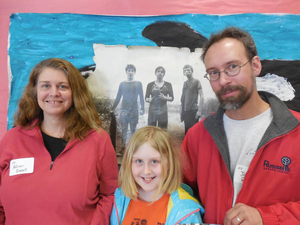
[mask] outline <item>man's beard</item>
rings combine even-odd
[[[226,110],[236,110],[241,108],[250,98],[252,94],[256,84],[255,81],[255,77],[253,74],[252,79],[252,85],[251,89],[249,93],[247,93],[247,89],[245,87],[241,85],[233,86],[228,86],[224,88],[222,88],[218,93],[217,91],[216,95],[220,103],[220,106],[224,108]],[[236,90],[240,90],[241,93],[235,98],[234,96],[225,99],[225,100],[221,98],[221,95],[226,94],[224,93],[234,91]]]

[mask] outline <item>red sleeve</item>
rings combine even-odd
[[[4,225],[5,221],[5,215],[4,210],[1,199],[0,200],[0,225]],[[7,133],[6,134],[2,139],[0,143],[0,161],[1,163],[2,161],[3,156],[2,158],[3,148],[4,150],[3,146],[5,142],[5,140]],[[0,165],[0,187],[2,184],[2,173],[5,167],[4,166],[3,164],[2,166],[2,162]]]
[[[289,225],[293,224],[294,225],[299,225],[300,223],[300,201],[296,201],[298,202],[279,203],[273,204],[275,205],[263,206],[257,207],[257,208],[261,215],[263,220],[263,224],[266,225],[275,225],[273,224]]]
[[[4,225],[5,221],[5,216],[4,209],[0,198],[0,225]],[[0,177],[2,177],[2,173],[3,169],[1,166],[0,171]],[[0,181],[0,186],[1,184],[1,179]]]
[[[116,155],[113,147],[109,138],[104,145],[100,146],[105,149],[100,150],[105,151],[99,163],[100,170],[99,179],[100,184],[99,185],[99,200],[93,217],[90,225],[109,224],[109,221],[112,209],[114,198],[114,192],[117,187],[118,171],[118,165]]]
[[[195,148],[192,144],[191,140],[193,140],[190,134],[192,133],[188,132],[185,137],[182,143],[181,148],[182,153],[183,157],[183,182],[187,184],[193,189],[195,197],[196,196],[198,196],[197,177],[197,155],[198,149],[195,149]]]

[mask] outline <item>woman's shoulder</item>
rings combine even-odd
[[[109,135],[107,131],[100,127],[96,130],[97,129],[93,129],[88,132],[88,136],[86,137],[93,136],[98,137],[102,137],[106,138],[110,136]]]
[[[22,128],[18,126],[12,128],[5,133],[1,139],[0,144],[2,149],[3,145],[4,146],[14,145],[18,143],[23,143],[28,141],[32,141],[32,138],[38,138],[39,136],[38,131],[39,133],[39,129],[40,128],[36,127],[29,129]]]
[[[15,126],[17,127],[14,127],[7,131],[4,135],[2,139],[5,138],[9,138],[11,137],[16,138],[21,135],[27,135],[31,136],[35,134],[39,131],[39,128],[38,127],[28,128],[23,128],[19,126]]]
[[[83,140],[90,143],[95,142],[99,142],[104,143],[109,140],[110,140],[110,137],[108,133],[102,128],[98,128],[97,130],[95,129],[90,130],[87,135]]]
[[[19,132],[20,129],[23,129],[19,126],[15,126],[5,132],[5,136],[6,135],[14,133]]]
[[[16,136],[19,132],[18,129],[19,131],[19,127],[16,127],[12,128],[4,133],[3,138],[2,136],[1,141],[6,140],[11,138],[15,138]]]

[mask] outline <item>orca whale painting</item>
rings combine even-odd
[[[183,131],[183,126],[180,120],[180,99],[184,77],[181,70],[185,64],[191,64],[194,68],[194,77],[199,79],[203,88],[206,110],[203,116],[207,116],[216,109],[217,103],[208,81],[204,79],[205,69],[200,59],[201,51],[204,42],[209,38],[210,34],[231,26],[236,26],[248,31],[254,38],[263,67],[261,74],[257,79],[258,89],[269,91],[279,96],[289,108],[300,112],[300,15],[286,14],[244,14],[222,15],[191,14],[158,16],[113,16],[69,14],[16,13],[11,15],[10,21],[8,56],[10,76],[10,94],[7,123],[7,130],[13,126],[13,116],[17,107],[18,101],[27,83],[30,72],[36,64],[45,59],[54,57],[68,60],[80,70],[85,78],[98,104],[99,113],[103,121],[108,121],[106,129],[111,133],[117,132],[118,122],[118,109],[112,114],[111,105],[115,99],[119,83],[126,79],[125,66],[132,63],[136,66],[136,80],[141,80],[145,95],[147,83],[154,80],[154,69],[158,66],[164,66],[166,70],[165,79],[173,85],[174,101],[168,103],[170,127],[175,122],[173,129]],[[139,126],[147,125],[147,109],[149,104],[145,103],[146,113],[140,117]]]

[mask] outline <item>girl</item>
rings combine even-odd
[[[204,210],[195,199],[188,194],[181,186],[181,171],[178,153],[172,145],[170,138],[160,127],[148,126],[140,129],[134,133],[129,142],[122,160],[122,164],[119,175],[119,183],[121,187],[116,190],[115,195],[115,200],[110,222],[111,225],[130,224],[142,224],[155,225],[160,224],[169,225],[189,223],[202,223],[200,212],[204,214]]]

